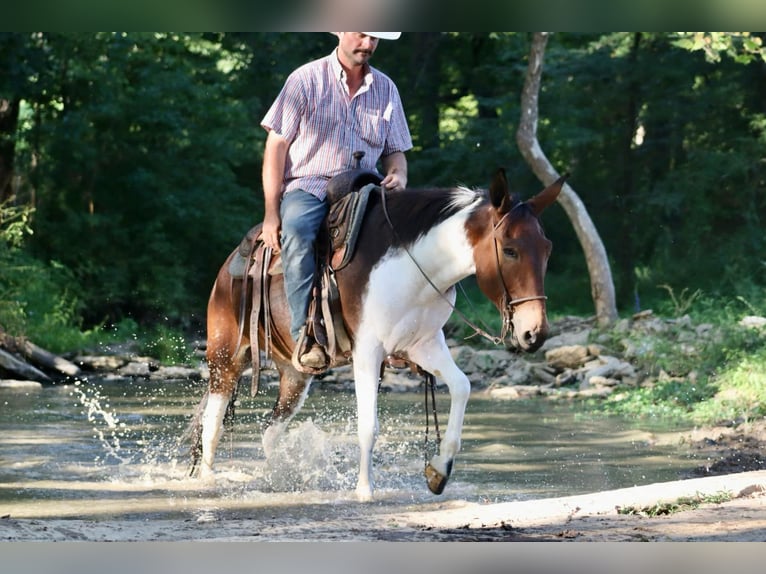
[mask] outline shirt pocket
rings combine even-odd
[[[382,113],[378,111],[373,111],[365,110],[360,113],[358,117],[359,127],[359,135],[371,148],[382,149],[385,143],[388,126],[388,122],[384,118]]]

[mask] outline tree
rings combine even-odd
[[[565,185],[558,199],[570,219],[584,251],[591,280],[591,292],[595,307],[598,324],[604,327],[615,321],[618,317],[611,271],[604,245],[582,201],[569,185]],[[517,133],[517,141],[520,151],[535,174],[546,187],[560,176],[553,167],[543,151],[537,138],[538,104],[544,54],[549,34],[544,32],[540,32],[533,35],[530,51],[528,68],[522,95],[521,118]]]

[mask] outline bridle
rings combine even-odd
[[[515,306],[522,303],[535,300],[547,300],[545,295],[530,296],[513,299],[502,275],[496,234],[499,227],[512,210],[507,211],[494,226],[492,232],[498,278],[503,288],[502,316],[503,320],[500,335],[492,335],[484,329],[476,325],[445,296],[432,281],[414,257],[409,249],[400,239],[387,210],[385,189],[380,187],[382,209],[386,220],[395,238],[402,243],[402,247],[425,279],[435,291],[451,308],[453,312],[457,314],[464,323],[474,330],[474,334],[466,338],[479,335],[497,345],[501,345],[509,333],[513,331],[513,315]]]
[[[500,335],[499,337],[501,341],[505,340],[508,333],[513,331],[513,321],[514,306],[525,302],[537,300],[547,300],[547,296],[543,295],[539,295],[516,298],[512,298],[502,273],[498,247],[497,230],[506,218],[516,207],[514,207],[503,215],[493,227],[492,231],[496,265],[498,278],[503,288],[503,321]]]

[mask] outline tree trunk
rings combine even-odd
[[[20,360],[4,350],[0,349],[0,367],[16,376],[19,376],[25,379],[41,382],[49,382],[52,380],[47,375],[33,366],[25,362]]]
[[[0,98],[0,203],[10,198],[13,194],[13,182],[15,151],[15,139],[20,107],[20,102],[18,98],[10,99]]]
[[[595,307],[597,320],[599,326],[607,326],[618,319],[613,280],[605,248],[595,227],[582,201],[569,185],[565,184],[558,199],[572,223],[585,254],[591,282],[591,292]],[[517,134],[517,143],[522,154],[536,176],[546,186],[558,179],[559,175],[553,167],[541,148],[537,138],[538,102],[544,54],[549,34],[545,32],[538,32],[533,35],[527,72],[521,102],[521,118]]]
[[[22,337],[12,337],[0,332],[0,346],[13,353],[20,355],[30,362],[38,366],[56,371],[64,375],[71,376],[75,376],[79,375],[81,371],[79,367],[73,363],[44,349]]]
[[[0,369],[30,380],[41,382],[50,382],[51,378],[37,367],[51,370],[67,376],[78,376],[81,371],[77,365],[34,344],[22,337],[14,337],[7,334],[0,328]]]

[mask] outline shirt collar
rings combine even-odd
[[[339,61],[338,54],[338,50],[337,46],[329,58],[332,71],[335,78],[343,82],[345,87],[346,73]],[[370,87],[373,82],[373,77],[372,68],[369,64],[365,64],[364,84],[363,85],[358,93],[364,92]]]

